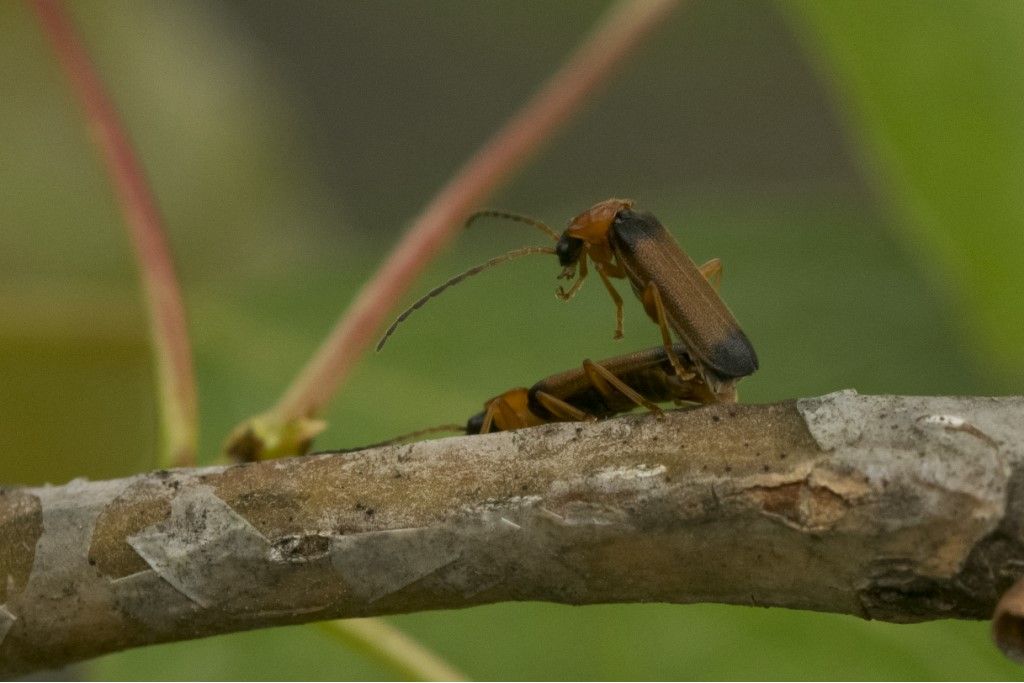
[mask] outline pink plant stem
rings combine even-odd
[[[385,319],[428,262],[457,234],[465,217],[526,162],[585,102],[651,29],[659,25],[679,0],[625,0],[614,5],[586,40],[551,79],[462,168],[415,220],[403,239],[361,291],[325,341],[273,410],[273,415],[282,422],[312,416],[319,412],[336,392]]]
[[[185,312],[161,218],[144,173],[136,157],[124,126],[89,56],[60,0],[30,0],[74,92],[83,108],[92,137],[103,157],[132,241],[145,291],[151,332],[155,348],[164,443],[164,465],[185,466],[195,464],[197,429],[197,400]]]

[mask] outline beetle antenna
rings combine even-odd
[[[330,453],[348,453],[387,446],[408,441],[428,434],[442,432],[455,432],[465,434],[466,430],[465,425],[453,424],[446,424],[415,431],[401,435],[385,441],[357,447],[338,450],[326,451]]]
[[[398,317],[387,330],[378,343],[376,350],[380,351],[388,339],[394,332],[398,325],[408,318],[413,312],[421,307],[429,300],[437,296],[447,289],[461,282],[465,279],[495,265],[527,255],[536,254],[555,254],[555,250],[550,247],[530,246],[508,252],[500,256],[495,257],[482,264],[473,267],[455,276],[433,289],[418,300],[402,313]]]
[[[552,229],[540,220],[524,215],[502,211],[492,210],[482,210],[471,215],[464,224],[464,228],[468,228],[479,218],[489,217],[500,218],[522,223],[535,227],[541,230],[557,242],[560,238],[559,234]]]

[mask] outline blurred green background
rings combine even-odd
[[[695,1],[662,26],[564,132],[489,204],[537,215],[556,226],[600,198],[629,195],[656,213],[697,261],[718,255],[725,263],[723,295],[758,348],[762,369],[741,387],[744,401],[765,402],[853,387],[864,393],[1018,394],[1024,374],[1024,4],[1016,0],[944,2]],[[413,216],[456,168],[561,61],[608,4],[603,1],[304,2],[112,0],[74,5],[74,14],[126,118],[166,216],[187,302],[199,376],[203,452],[209,460],[230,427],[273,402]],[[0,482],[31,484],[124,475],[154,466],[156,422],[146,326],[128,245],[108,183],[49,51],[25,5],[0,3],[2,87],[0,118]],[[987,624],[943,622],[901,627],[839,616],[746,607],[641,605],[576,608],[538,604],[504,604],[391,619],[475,678],[869,678],[1022,678],[988,641]],[[318,448],[355,446],[434,424],[462,420],[497,392],[597,357],[658,343],[635,301],[627,301],[625,342],[612,343],[613,309],[595,282],[568,306],[555,300],[552,264],[540,258],[496,269],[448,293],[408,322],[384,353],[368,355],[331,409]],[[388,678],[391,674],[304,626],[131,651],[88,663],[76,675],[110,678]],[[533,232],[502,223],[473,230],[432,266],[414,293],[505,248],[538,242]]]

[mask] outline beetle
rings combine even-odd
[[[441,432],[459,432],[470,435],[519,429],[557,422],[576,421],[591,421],[608,418],[641,406],[660,416],[663,410],[656,404],[669,402],[698,405],[735,401],[735,390],[731,384],[716,392],[695,372],[688,372],[688,379],[680,379],[665,348],[659,346],[598,361],[584,360],[580,367],[545,377],[529,388],[521,387],[513,388],[486,401],[483,410],[470,417],[465,425],[451,424],[423,429],[375,444],[333,452],[352,452],[404,442],[427,434]],[[672,349],[688,369],[693,367],[685,345],[677,342]]]
[[[648,315],[659,327],[664,348],[679,378],[686,380],[688,373],[674,350],[671,331],[675,332],[689,353],[697,372],[717,390],[755,372],[759,364],[753,346],[713,286],[721,278],[721,262],[714,258],[699,268],[679,246],[672,236],[651,213],[635,210],[633,200],[613,198],[599,202],[573,218],[564,232],[560,235],[541,221],[514,213],[486,210],[472,215],[466,222],[467,227],[481,217],[505,218],[538,227],[556,242],[554,248],[530,247],[507,253],[458,275],[432,290],[399,316],[377,344],[378,352],[398,325],[417,309],[449,287],[494,265],[533,253],[554,253],[562,269],[559,278],[573,281],[569,288],[559,287],[556,294],[564,300],[570,299],[578,292],[589,272],[588,261],[592,262],[616,308],[615,339],[622,336],[623,300],[611,282],[611,278],[626,278]]]
[[[688,379],[680,379],[667,350],[659,346],[598,361],[584,360],[581,367],[561,372],[542,379],[529,388],[519,387],[507,391],[487,401],[483,410],[468,419],[465,429],[466,434],[483,434],[494,431],[506,431],[556,422],[573,421],[590,421],[607,418],[640,406],[660,416],[662,410],[657,404],[666,402],[700,404],[735,401],[735,393],[731,385],[717,393],[694,372],[687,372]],[[672,350],[687,366],[692,362],[683,343],[676,343]]]

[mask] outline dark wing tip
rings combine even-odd
[[[754,373],[759,367],[757,356],[752,345],[744,333],[737,329],[730,334],[725,340],[718,343],[713,347],[710,362],[715,373],[725,379],[731,379],[744,377]]]

